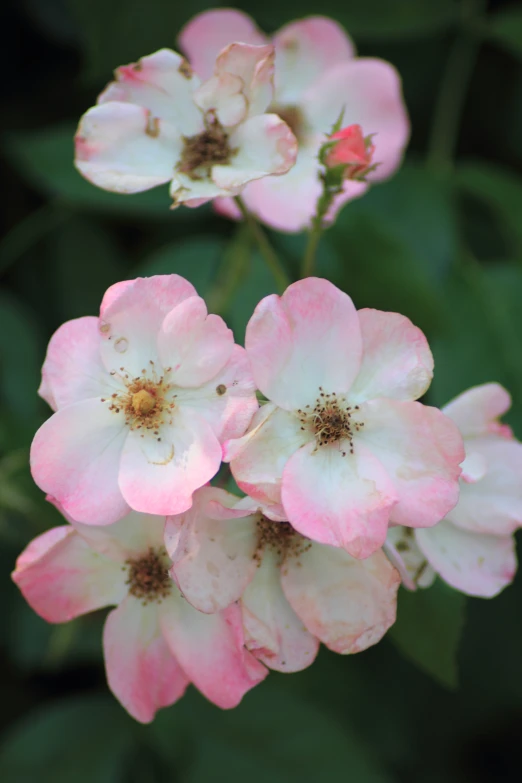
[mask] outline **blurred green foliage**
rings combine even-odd
[[[500,783],[522,779],[522,578],[494,601],[468,600],[440,584],[427,592],[401,593],[398,621],[383,644],[349,659],[322,650],[312,669],[290,676],[273,674],[233,712],[222,713],[193,691],[145,728],[132,721],[106,691],[101,659],[102,612],[61,627],[49,627],[27,607],[8,577],[17,555],[32,536],[61,521],[31,482],[27,461],[31,436],[48,413],[36,394],[46,344],[53,330],[64,320],[96,312],[104,290],[116,280],[173,271],[189,278],[215,311],[226,317],[241,342],[251,311],[261,297],[275,291],[275,282],[244,227],[219,218],[210,208],[170,210],[166,188],[126,198],[95,189],[78,175],[72,166],[72,137],[79,115],[90,106],[115,67],[175,42],[181,25],[208,4],[167,0],[9,0],[0,11],[4,81],[1,118],[2,221],[5,233],[0,245],[0,370],[3,378],[0,390],[0,691],[0,778],[3,783],[58,783],[72,779],[81,783],[204,783],[215,780],[286,783],[343,780],[353,783]],[[358,305],[402,311],[427,332],[436,358],[435,378],[426,400],[439,406],[473,384],[497,379],[511,390],[515,404],[508,420],[522,438],[522,9],[516,0],[323,0],[322,4],[249,0],[240,4],[268,31],[309,12],[331,15],[347,27],[362,53],[387,58],[400,69],[412,122],[412,142],[404,166],[395,177],[346,207],[320,245],[316,269],[349,293]],[[297,277],[306,237],[269,233],[291,277]],[[461,83],[464,110],[438,99],[442,90],[453,89],[467,68],[472,75]],[[435,120],[445,128],[458,127],[454,137],[431,135]],[[469,52],[478,52],[477,60],[461,61]]]

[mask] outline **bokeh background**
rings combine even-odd
[[[78,119],[111,76],[112,68],[174,43],[181,25],[208,4],[201,0],[4,0],[0,14],[0,171],[3,238],[0,244],[0,371],[0,778],[3,783],[201,783],[247,779],[251,783],[315,783],[334,779],[351,783],[500,783],[522,780],[522,576],[494,601],[467,599],[439,585],[426,592],[400,594],[399,621],[381,645],[357,656],[339,657],[322,650],[312,668],[296,675],[273,674],[232,712],[222,713],[193,691],[145,728],[131,720],[106,689],[101,658],[102,612],[63,626],[49,627],[25,605],[9,578],[16,556],[32,536],[61,521],[31,482],[27,462],[30,438],[49,412],[36,395],[46,344],[54,329],[66,319],[96,312],[107,285],[139,275],[175,272],[188,276],[213,309],[227,318],[240,342],[253,305],[276,287],[242,227],[217,217],[210,208],[169,210],[166,188],[128,198],[104,193],[84,182],[72,167],[72,136]],[[320,246],[317,270],[351,294],[357,305],[401,311],[427,332],[436,357],[436,374],[427,401],[439,405],[473,384],[498,379],[512,392],[515,406],[508,420],[522,438],[522,3],[446,0],[246,0],[241,4],[269,32],[296,17],[320,12],[340,20],[355,39],[360,53],[388,58],[401,71],[413,132],[406,163],[395,177],[345,209]],[[296,276],[304,237],[272,235],[290,274]]]

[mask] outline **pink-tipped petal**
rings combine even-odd
[[[120,456],[128,433],[123,414],[116,414],[98,399],[89,399],[66,407],[58,411],[43,424],[35,435],[31,448],[31,471],[36,484],[44,491],[53,496],[73,519],[89,524],[103,525],[112,523],[124,516],[130,510],[118,486],[118,475]]]
[[[221,612],[210,614],[199,612],[181,597],[172,596],[162,603],[160,609],[162,630],[167,643],[190,681],[211,701],[219,707],[226,709],[237,706],[246,692],[265,678],[268,671],[244,647],[244,639],[239,606],[233,605]]]
[[[311,633],[335,652],[345,654],[359,652],[378,642],[395,621],[398,586],[400,582],[399,574],[386,558],[382,552],[377,552],[364,560],[356,560],[342,550],[314,544],[296,559],[290,559],[282,574],[282,586],[288,601]]]
[[[177,400],[183,405],[194,410],[209,423],[220,442],[228,438],[237,438],[242,436],[259,407],[249,362],[245,349],[238,345],[234,345],[229,360],[223,369],[207,383],[196,389],[179,390]]]
[[[397,495],[384,467],[368,450],[361,446],[357,447],[353,455],[343,449],[343,444],[317,447],[314,441],[297,451],[288,461],[283,472],[282,501],[292,526],[303,535],[315,541],[346,549],[355,558],[366,558],[382,546],[385,540],[391,511],[397,500]]]
[[[476,449],[485,462],[485,472],[475,483],[461,482],[459,500],[458,504],[448,515],[449,520],[459,527],[472,532],[503,536],[511,534],[522,525],[522,444],[514,440],[509,440],[496,436],[486,436],[472,439],[464,443]]]
[[[65,322],[51,337],[42,371],[42,385],[40,393],[51,405],[55,409],[89,398],[100,398],[114,391],[112,380],[105,370],[100,357],[100,346],[99,323],[97,318],[88,316]]]
[[[363,343],[363,356],[359,373],[350,391],[350,400],[358,402],[381,397],[403,400],[414,400],[424,394],[431,381],[433,373],[433,358],[424,334],[407,318],[399,314],[368,309],[358,311]]]
[[[310,435],[302,431],[299,419],[295,415],[267,403],[263,406],[253,418],[249,432],[242,438],[225,443],[223,453],[224,461],[231,461],[231,469],[236,481],[243,491],[259,502],[280,504],[281,500],[280,488],[284,467],[290,457],[310,440]]]
[[[169,649],[161,633],[158,620],[158,607],[154,604],[144,605],[133,596],[129,596],[125,601],[108,615],[105,625],[103,637],[104,656],[109,687],[119,701],[132,716],[141,723],[148,723],[152,721],[157,710],[175,703],[183,694],[188,684],[188,680]]]
[[[209,424],[195,412],[178,409],[174,411],[172,427],[162,428],[161,440],[148,433],[142,438],[139,430],[130,431],[122,452],[119,476],[119,485],[122,493],[130,507],[144,513],[163,515],[179,514],[191,507],[193,492],[208,482],[218,471],[221,461],[221,447]]]
[[[258,659],[271,669],[288,673],[302,670],[312,664],[318,652],[319,642],[306,628],[289,604],[281,587],[280,570],[272,553],[265,551],[261,564],[252,581],[246,589],[241,602],[245,632],[246,646]]]
[[[174,308],[188,298],[197,295],[192,284],[179,275],[173,274],[140,278],[115,284],[106,291],[100,309],[100,332],[103,337],[101,351],[103,361],[108,371],[120,371],[121,367],[132,376],[139,376],[144,368],[148,374],[151,369],[151,362],[158,362],[157,338],[166,315]],[[162,368],[157,365],[156,371],[160,376]]]
[[[351,299],[327,280],[316,278],[307,278],[289,286],[282,297],[271,295],[261,300],[248,324],[246,332],[246,349],[252,364],[253,375],[259,389],[271,400],[286,410],[295,410],[314,403],[322,386],[326,391],[341,393],[348,391],[359,369],[362,347],[358,316]]]
[[[238,152],[227,165],[215,165],[212,169],[212,178],[217,187],[236,193],[247,183],[271,174],[276,175],[286,173],[295,162],[297,154],[297,141],[287,125],[275,114],[265,114],[249,118],[233,131],[230,137],[230,143]]]
[[[328,133],[343,111],[343,125],[360,124],[365,135],[376,134],[371,138],[375,148],[373,160],[379,164],[375,172],[369,175],[369,180],[379,180],[390,176],[400,164],[409,135],[409,122],[402,93],[400,76],[393,66],[381,60],[370,58],[358,58],[328,70],[322,78],[316,81],[303,97],[303,106],[308,121],[316,131]]]
[[[75,165],[79,172],[88,180],[99,187],[109,191],[125,194],[141,192],[170,181],[182,150],[182,139],[179,131],[166,121],[153,116],[147,109],[133,104],[118,102],[109,102],[92,107],[82,117],[75,138]]]
[[[428,527],[440,521],[457,503],[459,492],[458,480],[461,472],[459,465],[464,460],[464,450],[460,433],[452,421],[437,409],[414,402],[385,399],[376,399],[361,405],[359,414],[364,426],[357,435],[356,450],[359,439],[375,455],[386,470],[398,495],[398,501],[392,512],[392,519],[395,523],[415,527]]]
[[[228,45],[233,42],[239,42],[256,45],[262,45],[267,43],[267,39],[258,29],[254,21],[247,15],[240,11],[232,9],[216,9],[203,12],[192,19],[182,30],[178,38],[180,46],[187,55],[192,66],[202,79],[209,79],[213,73],[217,56]]]
[[[163,368],[170,367],[172,380],[176,386],[188,387],[197,387],[213,378],[227,363],[231,355],[234,343],[232,331],[228,328],[221,317],[208,313],[204,300],[199,297],[190,297],[179,304],[167,315],[162,325],[158,338],[158,349]]]
[[[508,392],[500,385],[496,383],[489,383],[474,387],[461,394],[443,408],[444,413],[452,419],[459,428],[463,437],[477,436],[496,432],[497,419],[509,410],[511,406],[511,398]]]
[[[135,104],[148,110],[153,117],[166,120],[177,128],[183,135],[190,136],[202,129],[201,115],[192,99],[193,92],[199,86],[199,79],[194,74],[190,66],[182,56],[168,49],[161,49],[153,54],[140,59],[138,63],[122,66],[115,71],[116,81],[109,84],[98,99],[98,104],[113,102],[121,102]]]
[[[125,577],[122,572],[120,563],[113,562],[92,550],[73,528],[68,525],[51,529],[34,539],[19,556],[12,577],[32,609],[47,621],[54,623],[66,622],[78,616],[108,605],[117,604],[126,595]]]
[[[437,573],[449,584],[456,589],[469,595],[488,597],[494,597],[513,580],[517,565],[515,550],[515,542],[512,536],[495,536],[473,533],[459,529],[446,520],[431,528],[415,531],[416,540],[423,553]]]
[[[294,105],[302,102],[303,95],[312,84],[336,65],[351,60],[355,53],[353,44],[342,27],[331,19],[319,16],[312,16],[286,25],[275,35],[274,42],[276,49],[276,99],[278,103]]]
[[[236,499],[220,488],[204,487],[195,493],[192,508],[183,515],[167,518],[165,529],[165,546],[173,564],[170,572],[185,598],[200,612],[211,613],[224,609],[239,599],[254,575],[258,565],[255,556],[258,545],[258,534],[255,517],[240,519],[218,520],[210,517],[207,508],[210,501],[226,503]]]

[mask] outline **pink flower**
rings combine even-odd
[[[18,559],[13,578],[31,607],[48,622],[59,623],[106,606],[115,605],[105,623],[103,642],[108,683],[115,696],[134,718],[143,723],[151,722],[156,711],[177,701],[191,681],[210,701],[223,708],[231,708],[239,703],[243,695],[266,676],[266,669],[245,650],[240,608],[235,605],[211,616],[198,612],[181,595],[168,574],[169,562],[163,547],[164,518],[131,513],[126,518],[108,527],[85,526],[77,523],[53,528],[32,541]]]
[[[333,133],[328,139],[336,143],[327,151],[325,164],[329,167],[344,166],[344,179],[361,179],[371,167],[375,146],[369,138],[365,138],[360,125],[355,124]]]
[[[54,497],[73,519],[90,524],[109,524],[133,510],[164,515],[183,511],[190,507],[194,490],[203,485],[220,469],[222,440],[243,434],[258,404],[245,350],[234,344],[232,333],[218,315],[207,315],[206,305],[189,282],[175,274],[121,282],[108,289],[101,304],[100,318],[84,317],[63,324],[51,338],[43,370],[40,393],[56,412],[39,430],[32,443],[31,466],[35,482]]]
[[[135,193],[169,182],[174,207],[183,202],[194,207],[216,197],[237,195],[247,182],[264,176],[284,174],[295,162],[298,143],[288,127],[277,115],[264,113],[273,96],[273,47],[233,44],[214,54],[216,60],[202,84],[185,59],[171,50],[163,49],[133,64],[117,68],[115,79],[98,98],[98,105],[90,109],[81,119],[76,138],[76,165],[81,174],[94,184],[107,190],[122,193]]]
[[[398,527],[390,529],[386,549],[393,562],[400,568],[405,585],[411,589],[430,585],[437,573],[455,589],[473,596],[493,597],[513,580],[517,565],[513,532],[522,525],[522,444],[515,440],[509,428],[498,421],[498,417],[508,410],[511,403],[509,395],[499,384],[490,383],[470,389],[448,404],[443,410],[458,426],[464,438],[466,458],[463,462],[459,502],[443,520],[433,528],[413,531]]]
[[[183,515],[168,518],[165,530],[165,543],[173,562],[171,574],[185,597],[197,609],[203,612],[221,611],[241,599],[246,647],[270,668],[285,672],[299,671],[313,663],[321,641],[333,651],[345,654],[358,652],[378,642],[395,620],[397,587],[401,579],[382,552],[376,552],[364,561],[354,559],[343,550],[312,542],[302,536],[271,507],[260,509],[257,502],[248,497],[239,500],[222,489],[207,487],[196,492],[192,509]]]
[[[390,519],[399,524],[417,527],[431,527],[449,512],[458,500],[459,463],[464,459],[462,440],[456,425],[438,410],[414,401],[425,392],[432,378],[433,359],[424,335],[405,316],[368,309],[357,312],[350,298],[325,279],[307,278],[289,286],[282,297],[273,295],[261,300],[247,326],[246,346],[256,384],[269,401],[256,414],[245,437],[224,444],[224,454],[241,489],[262,503],[282,504],[287,518],[297,531],[317,542],[345,548],[353,557],[366,558],[384,544]]]
[[[242,195],[249,209],[267,224],[284,231],[299,231],[310,225],[321,189],[317,156],[326,135],[343,111],[346,123],[360,123],[368,134],[375,134],[376,159],[382,163],[369,179],[374,181],[388,178],[400,164],[409,133],[409,123],[402,96],[400,78],[393,66],[377,58],[356,58],[354,46],[342,28],[335,21],[322,17],[310,17],[287,25],[272,37],[276,52],[275,93],[270,110],[280,115],[292,128],[300,145],[296,166],[282,178],[268,177],[248,185]],[[212,73],[213,60],[220,49],[232,41],[239,41],[255,45],[267,44],[268,38],[258,30],[252,19],[243,12],[227,9],[205,11],[189,22],[180,35],[180,46],[187,54],[197,73],[204,79]],[[344,193],[337,197],[329,218],[333,219],[343,203],[366,192],[367,184],[347,180]],[[231,200],[220,199],[215,203],[223,213],[233,217],[239,217],[236,206]]]

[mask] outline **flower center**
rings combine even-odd
[[[144,429],[150,431],[155,435],[159,435],[160,428],[166,424],[172,424],[172,415],[175,408],[174,398],[178,395],[172,393],[173,384],[168,383],[168,378],[171,368],[167,368],[161,377],[156,373],[153,362],[151,362],[151,372],[149,376],[144,368],[140,377],[132,377],[126,372],[124,367],[120,367],[118,371],[112,371],[111,375],[121,381],[125,389],[120,393],[113,393],[110,398],[102,398],[102,402],[109,403],[109,409],[115,413],[124,412],[126,423],[132,430]]]
[[[178,171],[187,175],[193,180],[209,179],[212,166],[218,164],[227,164],[237,152],[237,148],[233,149],[230,147],[227,133],[215,117],[206,120],[206,129],[197,135],[189,137],[183,137],[184,147],[178,167]]]
[[[289,127],[295,136],[298,142],[302,142],[305,134],[305,121],[301,110],[296,106],[280,106],[276,104],[267,109],[269,112],[277,114]]]
[[[130,558],[124,562],[128,568],[128,578],[126,582],[129,587],[129,594],[141,600],[144,605],[154,602],[159,603],[170,594],[172,587],[172,581],[168,572],[168,561],[164,550],[156,550],[151,547],[145,555],[135,558]]]
[[[364,423],[353,419],[354,415],[360,410],[358,405],[352,406],[346,405],[344,398],[338,397],[336,393],[327,393],[319,386],[319,395],[312,410],[308,405],[304,410],[298,409],[297,414],[301,423],[301,430],[310,429],[315,436],[317,448],[348,440],[350,454],[354,453],[353,437],[355,433],[360,431]],[[342,456],[346,456],[346,451],[341,451]]]
[[[308,550],[311,546],[311,542],[296,531],[289,522],[272,521],[261,514],[259,520],[257,521],[258,543],[254,559],[260,564],[263,556],[263,552],[268,549],[273,551],[277,556],[281,562],[290,556],[298,556]]]

